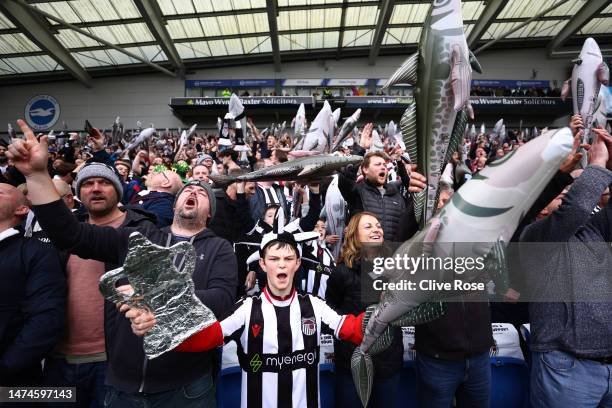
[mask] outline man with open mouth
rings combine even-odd
[[[211,186],[205,182],[191,181],[178,192],[174,206],[174,217],[171,225],[160,229],[151,224],[130,228],[120,226],[112,228],[78,222],[62,201],[47,172],[48,148],[46,135],[38,140],[24,121],[17,121],[27,140],[15,140],[7,154],[26,178],[31,202],[40,224],[56,247],[83,258],[104,262],[103,271],[115,269],[124,263],[128,248],[128,238],[132,232],[139,231],[157,245],[170,246],[181,241],[189,241],[196,251],[195,269],[192,275],[196,296],[218,316],[230,311],[235,298],[237,283],[237,262],[230,242],[216,236],[207,226],[209,219],[215,215],[216,203]],[[214,352],[189,353],[170,352],[151,361],[145,356],[142,339],[132,333],[130,321],[122,317],[114,305],[107,303],[104,312],[105,349],[108,359],[106,407],[126,407],[148,405],[176,407],[216,407],[212,368]],[[90,210],[103,213],[111,203],[116,203],[117,199],[109,193],[115,190],[120,196],[122,189],[118,176],[116,182],[109,182],[105,175],[106,164],[94,164],[87,168],[97,170],[82,179],[84,184],[81,193]],[[178,269],[182,269],[185,263],[182,255],[173,259]],[[87,274],[87,270],[79,270],[74,273]],[[109,167],[109,174],[115,170]]]

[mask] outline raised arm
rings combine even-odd
[[[579,177],[575,180],[560,207],[549,216],[526,227],[521,237],[521,241],[532,242],[564,242],[576,233],[577,229],[587,223],[591,217],[592,212],[606,187],[612,183],[612,172],[606,166],[612,167],[608,150],[608,146],[612,146],[612,139],[607,132],[595,129],[598,136],[589,152],[591,157],[590,164]]]
[[[62,201],[46,169],[48,155],[47,136],[42,136],[39,142],[32,131],[23,121],[19,119],[18,124],[25,136],[25,140],[16,139],[10,146],[7,153],[19,171],[23,173],[26,178],[30,200],[34,206],[34,210],[42,227],[57,248],[67,250],[83,258],[90,258],[104,262],[119,263],[125,253],[127,246],[127,239],[130,231],[123,231],[109,227],[100,227],[78,222]]]

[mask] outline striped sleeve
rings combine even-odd
[[[239,303],[239,307],[228,317],[221,322],[217,322],[203,330],[193,335],[175,348],[176,351],[183,352],[200,352],[210,350],[216,347],[221,346],[226,342],[238,339],[244,328],[245,322],[245,317],[250,309],[252,299],[247,299],[246,301]]]
[[[228,317],[221,322],[222,331],[225,342],[232,340],[238,340],[244,329],[247,320],[249,316],[252,305],[252,298],[247,298],[239,303],[239,307]]]
[[[339,315],[321,299],[311,296],[311,301],[315,309],[315,313],[320,314],[322,322],[334,331],[334,336],[340,339],[359,345],[363,339],[362,323],[363,323],[364,312],[357,316],[351,315]]]

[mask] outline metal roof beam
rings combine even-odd
[[[0,3],[0,9],[12,22],[15,26],[19,27],[26,36],[47,54],[68,71],[71,75],[82,83],[87,87],[91,87],[91,78],[87,72],[51,32],[48,27],[45,20],[35,13],[30,10],[19,1],[15,0],[5,0]]]
[[[157,70],[173,77],[177,77],[177,74],[156,63],[152,62],[141,56],[131,52],[121,47],[111,43],[97,36],[92,34],[88,31],[79,28],[51,14],[39,9],[34,6],[30,5],[23,0],[9,0],[13,3],[18,3],[31,11],[35,12],[42,16],[47,18],[75,31],[83,35],[109,47],[145,64]],[[54,38],[52,34],[48,36]]]
[[[279,37],[277,21],[277,5],[276,0],[266,0],[267,8],[267,12],[269,28],[270,37],[271,41],[273,54],[274,68],[276,72],[281,72],[281,63],[279,41]]]
[[[472,29],[467,39],[468,47],[473,47],[487,31],[490,26],[495,20],[506,4],[508,0],[491,0],[486,3],[485,9],[482,12],[479,19]]]
[[[573,17],[547,46],[549,55],[554,54],[555,51],[567,41],[567,39],[577,32],[593,18],[610,4],[609,0],[587,0],[584,5]]]
[[[346,14],[348,3],[349,5],[348,0],[344,0],[342,6],[342,7],[339,36],[338,40],[337,51],[337,57],[339,60],[341,51],[344,38],[346,19]]]
[[[394,8],[395,0],[381,0],[381,4],[380,8],[378,21],[376,25],[376,29],[370,51],[369,56],[369,64],[374,65],[378,56],[381,45],[385,34]]]
[[[476,55],[500,41],[506,38],[511,34],[518,31],[532,22],[541,17],[547,14],[557,8],[563,4],[568,2],[570,0],[560,0],[554,4],[550,7],[540,12],[512,29],[505,32],[499,37],[492,40],[472,52]]]
[[[184,76],[185,67],[181,58],[173,43],[172,39],[167,30],[159,6],[155,0],[134,0],[134,4],[138,9],[143,17],[149,30],[157,41],[168,59],[181,76]]]
[[[125,24],[146,23],[143,19],[139,17],[134,18],[115,20],[104,20],[79,23],[72,24],[79,28],[99,27]],[[572,19],[574,16],[543,16],[530,21],[566,21]],[[405,28],[422,27],[424,22],[411,22],[409,23],[403,23],[389,24],[387,28]],[[530,19],[528,18],[505,18],[501,19],[497,19],[492,23],[522,23]],[[17,34],[23,31],[19,28],[7,28],[5,29],[0,29],[0,35],[9,34]],[[598,18],[612,18],[612,13],[602,13],[596,16]],[[62,28],[62,24],[50,24],[51,29],[55,31]],[[464,20],[464,24],[477,24],[479,20]],[[371,28],[376,26],[361,26],[359,29]],[[279,31],[279,34],[287,33],[292,30]],[[259,35],[269,35],[269,32],[263,32]],[[172,20],[177,18],[164,18],[164,20]],[[335,30],[340,30],[342,26],[333,28]],[[227,38],[233,37],[228,34]]]

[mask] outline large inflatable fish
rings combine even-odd
[[[363,161],[363,157],[355,155],[348,156],[344,156],[337,154],[322,154],[320,155],[300,157],[286,162],[263,168],[255,171],[240,175],[218,175],[209,177],[218,185],[226,185],[238,181],[291,181],[295,180],[306,181],[317,180],[330,175],[341,168],[350,164],[359,164]]]
[[[342,236],[346,223],[345,217],[346,215],[346,203],[342,196],[338,186],[338,180],[339,176],[335,174],[326,192],[324,209],[326,214],[326,228],[328,235],[335,235]],[[341,240],[335,244],[329,246],[335,260],[337,260],[339,256],[341,247]]]
[[[571,79],[565,82],[562,92],[563,101],[569,95],[570,85],[572,95],[573,111],[575,115],[578,114],[582,117],[584,128],[583,143],[592,143],[592,139],[593,117],[598,108],[597,102],[600,90],[602,84],[608,85],[609,81],[609,70],[603,59],[600,49],[596,41],[592,38],[587,38],[582,48],[579,57],[574,61],[574,66]],[[586,167],[587,154],[583,156],[582,166]]]
[[[330,137],[330,123],[332,116],[332,112],[330,104],[325,100],[323,107],[312,122],[309,130],[305,138],[303,146],[303,151],[310,151],[314,150],[321,153],[325,151],[328,146],[328,141]]]
[[[421,193],[414,195],[415,216],[421,227],[433,215],[440,177],[445,164],[444,160],[457,113],[464,108],[468,110],[469,116],[474,117],[469,98],[471,83],[472,69],[481,72],[480,66],[469,49],[464,34],[460,0],[433,1],[430,14],[424,24],[417,53],[409,57],[385,84],[385,88],[401,83],[414,85],[415,106],[409,106],[400,123],[402,133],[406,147],[413,162],[418,165],[418,171],[427,177],[427,188]]]
[[[420,257],[426,251],[426,243],[430,248],[429,256],[439,258],[480,257],[496,260],[503,256],[504,247],[510,240],[522,218],[557,171],[558,167],[572,149],[573,137],[569,127],[554,131],[549,131],[486,167],[462,186],[447,204],[419,233],[398,248],[393,257]],[[456,296],[458,292],[441,294],[435,291],[399,290],[383,291],[380,302],[372,312],[365,329],[363,343],[355,350],[351,362],[354,380],[363,405],[366,406],[370,395],[373,373],[371,355],[383,350],[391,344],[388,326],[421,323],[438,317],[445,311],[439,301],[445,296]],[[433,279],[437,282],[452,282],[458,277],[453,269],[430,270],[391,269],[383,274],[391,284],[416,279]],[[464,281],[476,279],[482,274],[482,270],[475,269],[462,275]],[[446,252],[452,246],[436,245],[442,243],[454,243],[452,247],[453,253]],[[476,238],[480,244],[473,244]],[[456,243],[468,243],[463,246]]]

